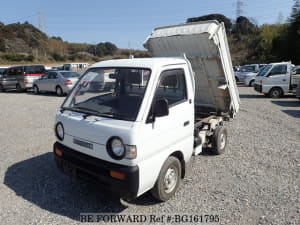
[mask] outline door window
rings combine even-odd
[[[271,76],[275,75],[286,74],[287,72],[287,65],[277,65],[273,67],[269,74],[269,75],[273,75]]]
[[[186,86],[185,77],[183,69],[175,69],[171,70],[167,70],[161,73],[161,79],[157,88],[155,96],[155,99],[164,98],[168,101],[168,103],[169,107],[170,107],[179,103],[186,100],[187,99]]]
[[[48,79],[57,79],[57,73],[53,72],[50,72],[48,76]]]

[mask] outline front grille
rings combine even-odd
[[[88,171],[90,171],[96,174],[105,176],[109,176],[109,170],[104,169],[96,165],[89,163],[86,162],[82,160],[72,156],[66,153],[64,153],[62,158],[67,161],[71,162],[72,163],[78,167],[84,169]]]
[[[79,140],[74,138],[73,141],[73,143],[87,148],[92,149],[93,149],[93,144],[83,141]]]

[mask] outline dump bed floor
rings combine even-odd
[[[239,110],[239,97],[237,88],[234,80],[234,76],[224,26],[215,21],[208,21],[201,23],[194,23],[168,27],[158,28],[149,36],[145,43],[145,47],[149,49],[155,57],[170,57],[179,56],[184,54],[188,59],[191,64],[192,69],[194,73],[195,85],[195,105],[208,108],[212,111],[219,113],[223,113],[234,114]]]

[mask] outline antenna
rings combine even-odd
[[[42,9],[39,9],[37,13],[38,15],[38,28],[42,31],[44,31],[45,27],[45,20],[44,13]]]

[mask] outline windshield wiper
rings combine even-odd
[[[78,112],[83,113],[85,114],[82,116],[85,120],[88,116],[96,115],[99,115],[99,112],[96,110],[91,109],[79,106],[74,106],[72,107],[66,107],[63,109],[68,110],[74,111]]]
[[[112,112],[102,112],[104,113],[100,113],[100,115],[112,117],[112,118],[123,119],[132,120],[132,119],[121,114],[119,114]]]

